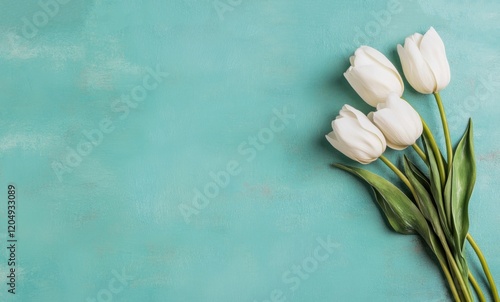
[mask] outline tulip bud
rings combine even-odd
[[[332,125],[333,131],[325,136],[332,146],[348,157],[363,164],[367,164],[374,161],[383,154],[386,148],[386,141],[381,131],[360,111],[346,104],[342,109],[336,119],[332,121]]]
[[[377,107],[377,111],[369,114],[368,118],[381,130],[385,137],[388,146],[393,149],[397,150],[401,150],[415,143],[417,139],[421,136],[423,129],[422,121],[419,115],[411,105],[396,94],[391,94],[388,98],[385,103],[380,103]]]
[[[445,50],[444,44],[440,37],[432,26],[424,35],[416,33],[406,38],[404,46],[398,45],[397,49],[405,76],[412,87],[417,91],[423,94],[429,94],[438,92],[446,87],[450,81],[450,70]]]
[[[352,87],[365,102],[374,107],[380,102],[384,102],[390,93],[396,93],[400,96],[403,94],[404,86],[402,79],[395,67],[384,55],[375,49],[367,46],[360,46],[355,52],[354,56],[350,57],[351,66],[344,74],[344,76]]]

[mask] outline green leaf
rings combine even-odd
[[[430,185],[430,181],[428,177],[412,162],[409,159],[405,154],[404,156],[404,164],[409,164],[408,165],[409,169],[410,168],[412,173],[418,181],[424,187],[427,192],[431,192]],[[405,166],[405,173],[406,171],[406,165]]]
[[[451,237],[451,217],[448,217],[446,207],[444,203],[443,196],[443,191],[441,185],[441,178],[436,158],[443,155],[439,152],[441,154],[435,154],[431,147],[431,138],[429,138],[425,135],[423,135],[423,143],[427,156],[430,174],[430,188],[441,223],[441,225],[446,235]]]
[[[462,253],[469,226],[468,207],[470,198],[472,194],[476,177],[476,168],[474,155],[473,138],[473,128],[472,121],[470,118],[467,128],[463,136],[457,146],[454,155],[451,171],[445,186],[445,199],[449,199],[451,206],[452,223],[456,248]]]
[[[429,237],[426,241],[439,259],[443,263],[446,261],[445,254],[441,245],[435,235],[445,240],[445,235],[442,230],[438,213],[435,207],[435,203],[430,192],[430,186],[427,177],[404,155],[404,164],[405,174],[413,187],[417,198],[416,203],[423,215],[431,224],[434,234],[429,230]]]
[[[425,188],[429,186],[425,177],[411,161],[404,155],[404,167],[405,173],[407,177],[415,192],[416,198],[416,203],[421,212],[424,216],[431,224],[436,232],[442,234],[440,226],[440,221],[439,216],[435,207],[434,202],[427,188]]]
[[[388,222],[395,231],[402,234],[414,234],[415,230],[411,223],[407,222],[404,218],[400,218],[399,214],[392,208],[390,204],[384,196],[377,189],[372,186],[372,189],[374,193],[376,201],[384,213]]]
[[[423,215],[411,200],[397,187],[385,179],[373,173],[363,169],[339,164],[335,164],[335,166],[348,172],[366,181],[373,189],[377,202],[384,213],[389,223],[396,232],[403,234],[413,234],[416,232],[425,234],[428,233],[428,225]]]
[[[423,221],[419,221],[418,226],[414,227],[413,229],[422,236],[431,249],[439,260],[443,263],[447,262],[446,261],[445,253],[438,239],[435,234],[424,220]],[[382,209],[390,223],[397,232],[404,234],[412,234],[415,232],[408,233],[404,233],[395,229],[394,224],[398,225],[398,220],[391,214],[395,214],[389,205],[389,201],[384,198],[379,192],[379,191],[372,187],[376,199],[379,205]],[[387,214],[390,213],[390,215]]]
[[[422,236],[441,263],[446,263],[446,258],[442,247],[436,235],[429,226],[424,216],[410,199],[397,187],[385,179],[375,174],[360,168],[345,166],[338,163],[333,165],[352,174],[367,182],[372,188],[377,202],[384,213],[389,223],[396,232],[403,234],[413,234],[416,232]],[[420,173],[421,177],[424,174]]]

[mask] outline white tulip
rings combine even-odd
[[[386,141],[381,131],[360,111],[346,104],[342,109],[336,119],[332,121],[332,125],[333,131],[325,136],[332,146],[348,157],[363,164],[367,164],[374,161],[382,155],[386,148]]]
[[[415,143],[417,139],[421,136],[423,129],[422,121],[419,115],[411,105],[396,94],[391,94],[388,98],[385,103],[380,103],[377,107],[377,111],[369,114],[368,117],[382,132],[386,139],[387,145],[391,148],[397,150],[401,150]]]
[[[363,100],[371,106],[376,107],[378,103],[385,101],[389,94],[393,92],[401,96],[404,90],[404,85],[401,77],[392,63],[381,53],[376,49],[366,46],[360,46],[355,52],[354,56],[350,57],[351,66],[344,74],[344,76],[352,87]]]
[[[432,26],[424,35],[416,33],[406,38],[404,46],[398,45],[397,49],[405,76],[408,81],[414,89],[423,94],[429,94],[438,92],[446,87],[450,81],[450,70],[448,61],[446,55],[444,44],[440,37]]]

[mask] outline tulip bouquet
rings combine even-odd
[[[468,204],[473,190],[476,175],[473,142],[473,128],[471,119],[459,143],[453,149],[443,104],[439,92],[450,83],[450,70],[443,41],[432,26],[424,35],[416,33],[406,38],[404,46],[398,45],[397,50],[405,77],[411,86],[420,93],[434,95],[441,118],[446,146],[446,159],[442,154],[432,133],[424,120],[403,97],[404,83],[396,68],[382,53],[368,46],[361,46],[350,59],[351,65],[344,75],[348,82],[364,101],[377,109],[367,115],[346,104],[332,123],[333,131],[325,136],[332,146],[348,157],[362,164],[367,164],[380,159],[397,175],[406,188],[407,194],[391,182],[365,169],[338,164],[334,165],[354,175],[371,185],[376,200],[391,227],[397,232],[403,234],[419,234],[434,254],[448,282],[449,288],[455,301],[473,301],[476,295],[481,302],[486,300],[477,281],[468,268],[464,247],[467,240],[478,257],[487,280],[493,301],[500,301],[494,281],[483,254],[469,232]],[[411,146],[422,162],[414,163],[405,154],[402,159],[402,169],[383,156],[386,146],[396,150],[402,150]],[[416,141],[421,137],[421,147]]]

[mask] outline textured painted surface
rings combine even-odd
[[[447,301],[449,296],[440,272],[419,238],[394,234],[383,221],[365,185],[328,165],[334,161],[349,162],[329,146],[323,137],[341,106],[348,102],[368,113],[369,109],[341,77],[352,51],[361,43],[375,46],[397,63],[395,45],[412,33],[434,26],[446,42],[452,73],[452,82],[442,95],[451,118],[450,126],[456,141],[470,116],[474,119],[479,178],[470,208],[472,231],[489,260],[494,276],[500,282],[500,207],[497,182],[500,177],[500,100],[500,3],[495,0],[453,1],[303,1],[277,0],[75,1],[49,6],[49,17],[36,2],[0,1],[0,186],[4,202],[0,203],[0,301],[204,301],[413,301]],[[17,295],[7,294],[6,228],[7,185],[11,182],[17,186]],[[432,99],[408,88],[405,95],[437,130],[439,119]],[[393,177],[379,162],[368,167],[388,177]],[[126,102],[130,94],[145,100]],[[192,214],[186,220],[178,206]],[[476,271],[479,265],[472,256],[471,268]],[[397,152],[388,152],[388,156],[396,160]],[[162,73],[150,76],[158,68]]]

